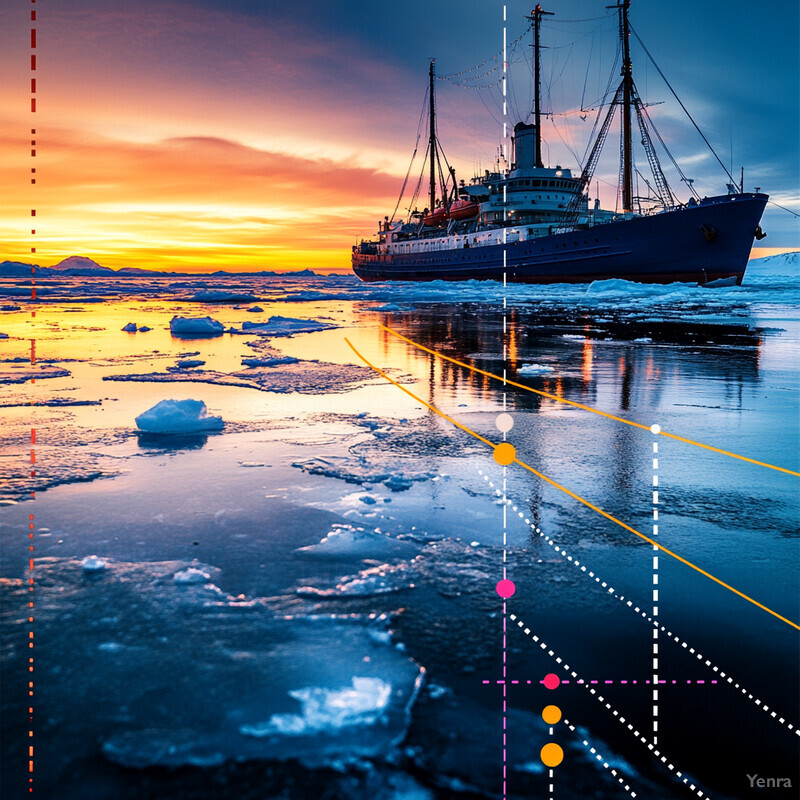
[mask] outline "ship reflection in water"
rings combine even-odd
[[[671,321],[643,322],[615,321],[606,316],[541,312],[533,309],[508,308],[504,334],[502,313],[491,313],[483,306],[434,304],[399,315],[364,314],[365,322],[373,323],[380,339],[384,364],[411,372],[420,380],[414,390],[421,398],[496,442],[499,437],[492,420],[504,403],[516,420],[510,436],[522,460],[575,491],[583,491],[603,508],[630,521],[635,514],[648,515],[651,433],[562,403],[558,397],[648,426],[657,422],[665,430],[722,447],[730,446],[728,430],[748,409],[748,400],[763,380],[758,367],[764,334],[748,318],[723,324]],[[574,501],[529,475],[523,484],[530,517],[539,524],[543,508],[558,508],[559,524],[566,528],[586,523],[576,520]],[[725,470],[732,465],[689,446],[678,445],[683,466],[674,477],[674,487],[685,485],[695,464],[700,471]],[[472,371],[401,341],[378,325],[386,325],[419,344],[484,372]],[[603,525],[598,535],[614,538],[626,546],[638,543]],[[508,385],[483,373],[491,373],[549,396]],[[712,496],[703,506],[707,511],[719,505]]]
[[[713,324],[698,322],[615,322],[605,317],[550,315],[539,310],[508,309],[504,334],[502,315],[490,315],[482,306],[455,308],[451,305],[433,304],[398,315],[364,314],[365,322],[387,326],[428,348],[480,370],[502,376],[504,369],[508,380],[527,384],[540,391],[582,403],[596,402],[599,393],[620,410],[656,408],[663,402],[681,405],[681,385],[709,378],[722,388],[726,408],[742,407],[744,387],[758,382],[762,334],[748,318],[739,323]],[[429,402],[435,404],[438,396],[467,388],[483,400],[498,399],[502,383],[403,343],[414,360],[429,362]],[[521,411],[563,410],[562,403],[512,387],[508,392],[508,405]],[[383,328],[378,328],[385,359],[399,341]]]

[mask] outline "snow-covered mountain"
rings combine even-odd
[[[49,267],[50,270],[63,271],[75,271],[79,270],[83,273],[88,272],[99,272],[107,274],[114,273],[110,268],[102,266],[90,258],[82,256],[71,256],[64,259],[58,263]]]

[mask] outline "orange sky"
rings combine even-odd
[[[413,114],[406,114],[406,102],[374,105],[391,91],[398,97],[395,73],[342,37],[302,29],[298,23],[255,24],[245,15],[173,4],[91,8],[42,8],[37,21],[37,113],[28,113],[31,75],[27,7],[10,20],[18,35],[0,57],[10,79],[0,86],[0,175],[7,190],[0,197],[0,257],[51,265],[70,255],[86,255],[105,266],[195,271],[279,269],[349,270],[350,248],[357,236],[375,233],[378,220],[393,210],[408,163],[424,87],[424,74],[413,88]],[[36,208],[36,256],[30,255],[29,209]],[[30,166],[37,167],[36,186],[30,186]],[[36,140],[36,158],[30,158],[30,140]],[[364,115],[365,103],[381,113]]]
[[[350,247],[357,234],[377,231],[376,198],[381,210],[393,208],[399,179],[367,168],[351,167],[332,160],[311,160],[250,148],[223,139],[199,138],[170,139],[152,143],[134,143],[50,129],[36,161],[38,184],[26,193],[36,211],[37,263],[47,266],[73,254],[86,255],[110,268],[135,267],[167,270],[270,269],[347,269]],[[28,261],[31,238],[21,224],[18,197],[0,201],[0,231],[8,245],[4,257]],[[20,150],[27,144],[19,139],[3,139],[2,147]],[[27,167],[11,171],[12,179],[28,180]]]

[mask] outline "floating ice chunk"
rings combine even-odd
[[[373,505],[377,503],[376,497],[366,494],[368,495],[361,495],[358,499],[363,503],[369,505]]]
[[[121,330],[125,332],[137,332],[138,329],[136,323],[127,323]]]
[[[518,771],[533,774],[537,774],[544,773],[545,769],[544,764],[540,761],[530,761],[515,765],[513,768]]]
[[[9,338],[9,335],[5,333],[0,333],[0,339],[5,339]]]
[[[338,326],[329,323],[325,323],[314,320],[293,318],[277,316],[273,316],[266,322],[257,322],[243,321],[241,330],[261,333],[274,336],[288,336],[298,333],[312,332],[334,328]]]
[[[248,293],[226,291],[224,290],[203,290],[192,295],[188,300],[197,302],[220,303],[237,303],[252,302],[258,299],[255,295]]]
[[[255,313],[259,313],[263,312],[263,308],[259,306],[256,305],[246,309],[249,312]]]
[[[193,584],[205,583],[210,581],[211,577],[208,573],[196,568],[189,568],[175,573],[173,579],[176,584],[188,585]]]
[[[148,326],[140,326],[138,329],[139,332],[146,332],[152,330],[152,328]]]
[[[239,728],[243,735],[262,737],[274,735],[295,736],[319,734],[323,732],[335,733],[349,727],[373,725],[382,718],[389,704],[392,691],[391,684],[379,678],[353,676],[352,685],[336,689],[329,689],[318,687],[308,687],[290,691],[289,695],[301,703],[301,714],[273,714],[267,722],[243,725]]]
[[[118,642],[110,641],[99,644],[97,649],[103,652],[116,653],[121,651],[125,649],[125,646]]]
[[[322,589],[311,586],[300,586],[296,591],[297,595],[322,599],[335,599],[349,597],[366,597],[384,594],[414,588],[415,584],[412,579],[412,574],[407,564],[401,563],[395,566],[383,565],[367,569],[354,576],[342,578],[335,587],[328,589]]]
[[[99,572],[107,568],[107,562],[95,555],[91,555],[86,557],[85,557],[81,563],[84,571],[89,572]]]
[[[396,492],[408,490],[413,484],[413,480],[402,475],[398,474],[394,474],[382,483],[392,491]]]
[[[251,357],[242,358],[241,362],[243,366],[252,367],[271,367],[286,364],[299,363],[299,359],[289,356],[278,356],[274,357],[263,358]]]
[[[382,483],[394,491],[401,491],[409,488],[413,482],[424,481],[434,478],[437,474],[433,472],[418,472],[394,473],[382,466],[374,466],[363,458],[339,457],[333,456],[326,459],[320,458],[312,458],[302,462],[293,462],[292,466],[309,473],[340,479],[350,483]],[[371,425],[365,421],[355,423],[371,428]]]
[[[652,338],[646,337],[640,337],[642,338],[633,339],[634,343],[650,343],[653,341]]]
[[[705,284],[701,284],[701,288],[723,288],[737,286],[737,279],[734,275],[730,277],[717,279],[709,282]]]
[[[538,375],[548,373],[553,371],[552,366],[535,363],[525,365],[519,368],[518,375],[524,376],[529,375]]]
[[[208,415],[204,401],[188,399],[184,400],[169,399],[161,401],[151,408],[136,417],[135,421],[140,430],[150,433],[163,434],[186,433],[221,430],[224,426],[223,418]]]
[[[317,544],[299,548],[296,552],[309,556],[351,559],[380,558],[410,558],[418,553],[419,547],[405,541],[399,541],[384,534],[347,527],[334,528]]]
[[[224,325],[218,321],[209,317],[197,318],[174,316],[170,322],[170,330],[173,335],[199,337],[221,335],[224,331]]]
[[[206,363],[204,360],[190,359],[185,359],[177,361],[177,366],[180,368],[192,368],[204,365]]]

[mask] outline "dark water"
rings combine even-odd
[[[791,470],[798,467],[798,314],[774,297],[682,291],[668,301],[615,295],[597,305],[566,295],[520,297],[503,313],[501,297],[461,299],[451,286],[440,299],[408,300],[379,287],[374,303],[346,282],[332,286],[310,282],[306,287],[252,286],[266,312],[331,321],[338,328],[269,342],[299,360],[310,389],[278,392],[216,383],[154,382],[183,352],[199,352],[207,370],[231,375],[252,351],[243,335],[184,342],[163,328],[173,313],[208,313],[230,325],[250,316],[240,308],[190,305],[159,286],[149,296],[120,295],[93,307],[55,302],[36,343],[41,356],[62,359],[71,376],[3,387],[5,507],[1,508],[3,592],[3,797],[27,796],[29,735],[33,729],[35,793],[44,798],[418,798],[503,797],[503,731],[506,736],[507,796],[572,798],[696,797],[674,774],[678,770],[710,798],[796,797],[796,789],[751,790],[748,775],[797,780],[799,701],[798,630],[662,553],[654,586],[653,547],[518,465],[500,468],[487,447],[382,380],[342,378],[315,394],[314,370],[358,362],[343,337],[423,400],[494,442],[502,438],[494,423],[504,406],[515,422],[507,437],[525,463],[648,536],[653,531],[653,442],[658,443],[659,543],[795,623],[798,619],[797,477],[711,452],[508,386],[481,376],[415,349],[378,327],[385,323],[416,342],[544,392]],[[165,397],[201,399],[227,422],[224,433],[169,440],[136,436],[132,418]],[[670,771],[627,726],[653,742],[653,623],[652,606],[658,605],[658,744]],[[8,358],[26,354],[22,316],[0,320],[10,334]],[[565,759],[550,778],[538,754],[551,739],[562,745]],[[31,422],[37,426],[37,476],[32,480],[25,464]],[[550,732],[540,712],[557,703],[567,721]],[[32,394],[38,400],[102,401],[97,405],[25,406]],[[517,586],[505,609],[494,587],[502,576]],[[132,319],[154,330],[129,337],[118,329]],[[29,514],[34,513],[34,571],[28,570]],[[549,672],[569,681],[551,692],[540,683]],[[139,382],[101,380],[119,374],[152,376]],[[105,560],[105,570],[83,569],[90,554]],[[32,651],[34,659],[32,706],[26,693]],[[595,680],[601,702],[576,680]],[[405,310],[375,311],[386,302]]]

